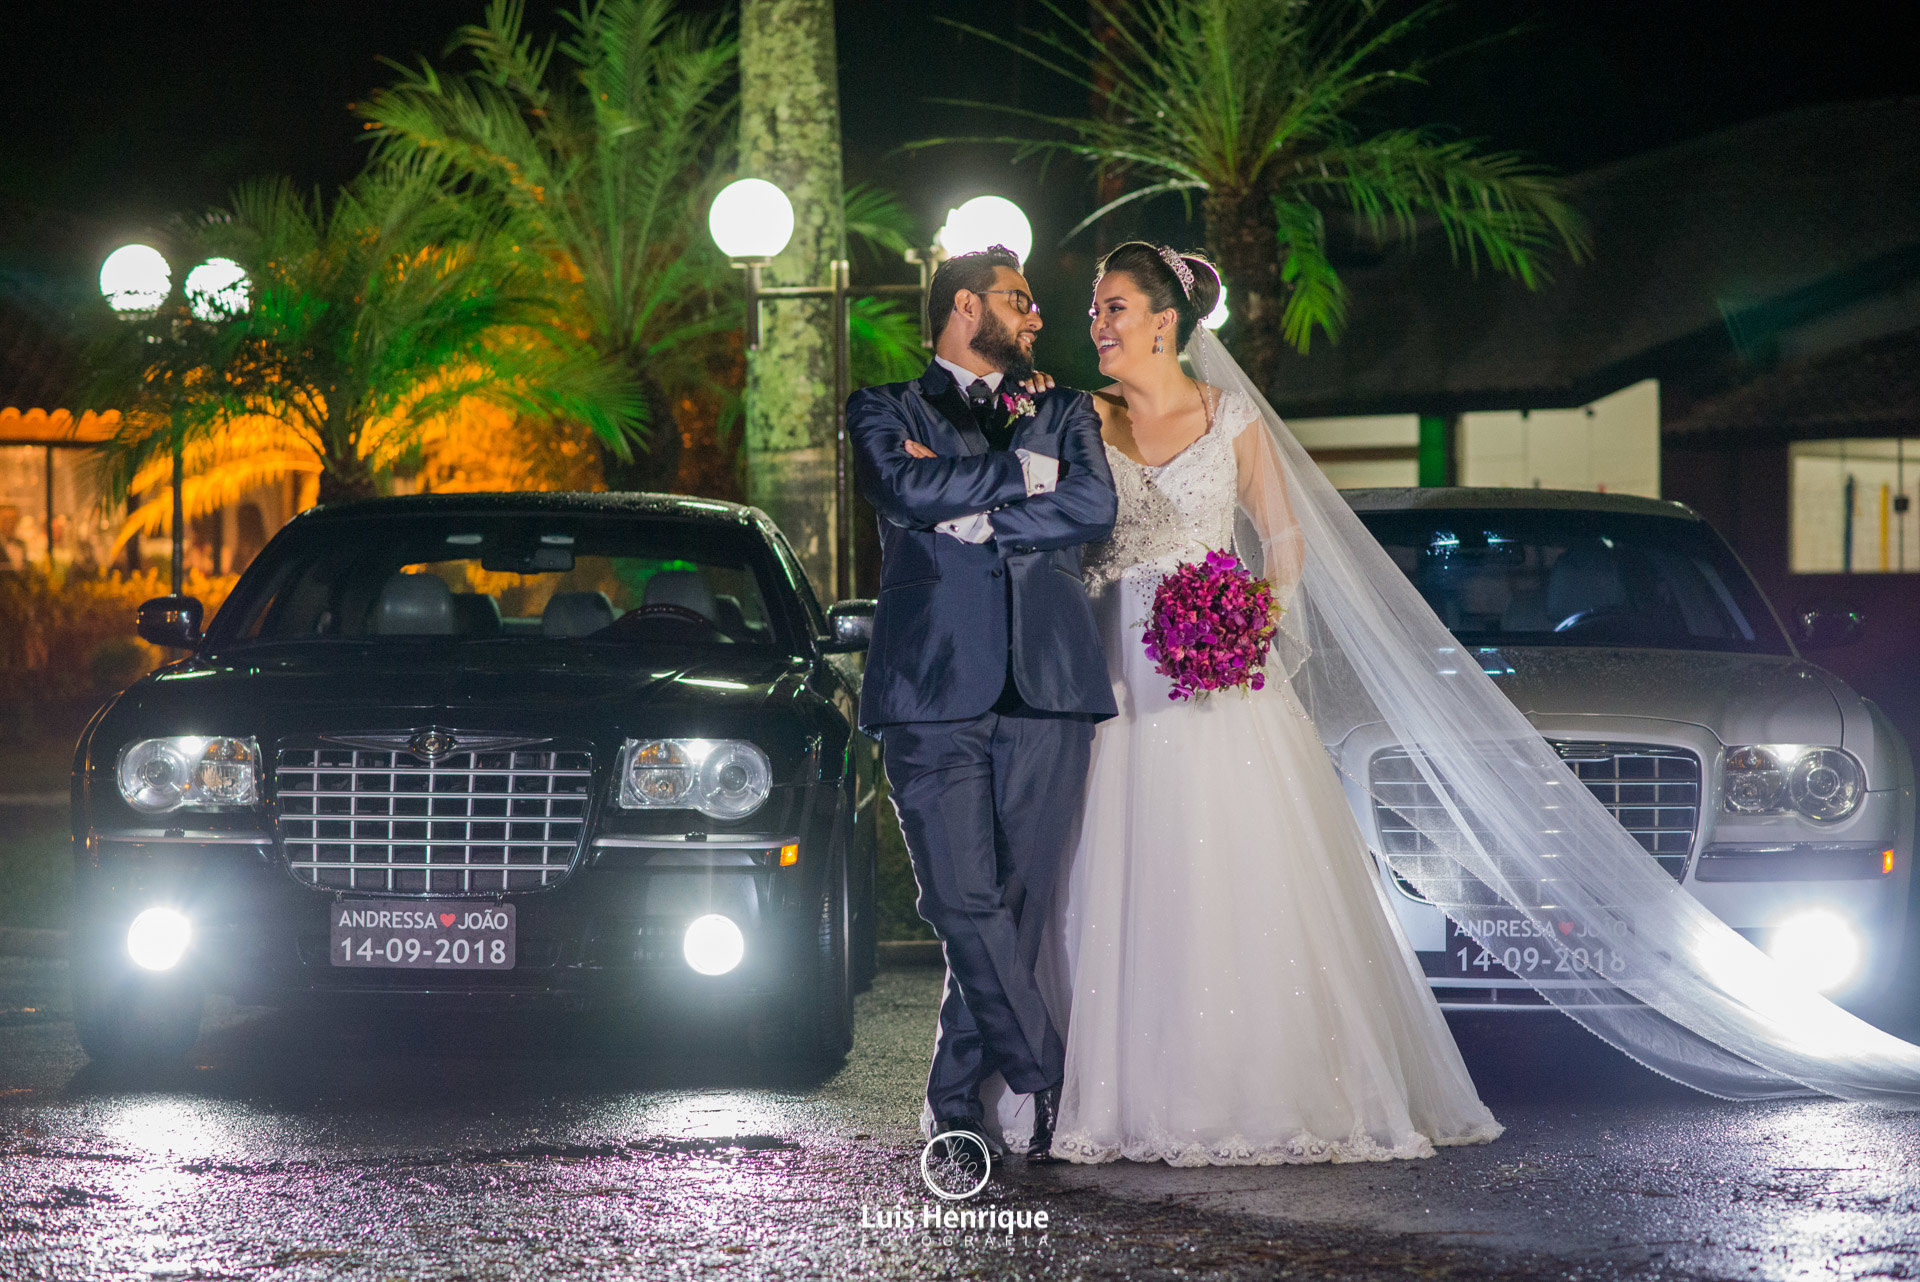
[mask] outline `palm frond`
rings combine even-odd
[[[1281,278],[1290,288],[1282,318],[1283,331],[1288,342],[1303,354],[1309,351],[1313,329],[1319,328],[1336,342],[1345,325],[1348,292],[1327,254],[1325,221],[1320,211],[1311,204],[1275,199],[1274,206],[1283,255]]]
[[[1544,170],[1510,153],[1484,153],[1468,141],[1439,139],[1424,131],[1402,130],[1323,150],[1312,167],[1296,174],[1289,186],[1298,191],[1340,196],[1376,237],[1413,238],[1421,216],[1431,217],[1446,237],[1452,257],[1476,270],[1482,262],[1536,290],[1550,279],[1541,261],[1545,251],[1561,245],[1579,262],[1590,248],[1584,220],[1563,197],[1559,182]]]
[[[844,194],[844,214],[846,231],[850,240],[861,243],[871,253],[889,252],[900,254],[919,248],[918,225],[895,193],[881,187],[865,184],[856,184],[846,188]]]
[[[888,300],[865,297],[849,299],[848,318],[850,337],[850,375],[855,388],[908,380],[918,376],[926,366],[931,354],[921,345],[918,315]]]

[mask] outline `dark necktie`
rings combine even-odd
[[[974,414],[975,420],[992,450],[1004,450],[1009,446],[1011,435],[1007,414],[994,391],[983,378],[976,378],[967,388],[967,398]]]

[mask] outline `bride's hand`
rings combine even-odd
[[[918,459],[932,459],[938,457],[937,453],[919,442],[908,438],[904,443],[904,448],[911,458]]]
[[[1052,376],[1037,370],[1021,384],[1030,394],[1039,394],[1053,389],[1057,384]]]

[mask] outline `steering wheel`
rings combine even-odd
[[[729,640],[718,626],[699,611],[679,604],[661,602],[644,605],[625,614],[603,631],[603,635],[619,636],[627,633],[645,630],[657,625],[663,631],[671,633],[695,627],[711,636]]]
[[[1552,629],[1557,634],[1578,634],[1603,628],[1611,624],[1626,624],[1630,627],[1648,628],[1649,622],[1646,616],[1636,611],[1614,607],[1601,607],[1579,611],[1563,620]]]

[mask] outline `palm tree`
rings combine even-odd
[[[329,202],[302,197],[284,180],[245,187],[221,210],[182,233],[198,251],[234,258],[249,273],[250,297],[246,310],[218,324],[197,320],[177,304],[138,333],[119,339],[95,395],[126,412],[107,453],[116,496],[155,480],[154,460],[180,443],[196,477],[183,491],[193,509],[211,510],[250,486],[291,476],[316,475],[320,502],[373,495],[388,476],[417,467],[424,446],[474,405],[491,405],[540,420],[581,423],[615,453],[624,451],[642,412],[638,388],[574,334],[552,288],[552,264],[460,208],[430,173],[397,168],[362,175]]]
[[[670,489],[681,444],[671,406],[706,377],[709,339],[739,325],[731,271],[703,231],[706,200],[732,137],[735,43],[724,21],[678,17],[670,0],[598,0],[561,15],[571,30],[564,40],[539,42],[524,32],[522,0],[491,0],[481,23],[462,28],[454,42],[475,64],[465,73],[445,75],[425,61],[361,108],[388,159],[428,160],[450,175],[478,211],[501,205],[511,211],[525,246],[555,259],[570,278],[582,331],[593,348],[629,372],[645,391],[645,456],[627,467],[616,450],[606,459],[608,478],[616,487]]]
[[[1437,225],[1456,260],[1476,270],[1482,262],[1536,290],[1549,281],[1543,258],[1557,244],[1578,259],[1586,252],[1585,227],[1551,174],[1511,153],[1489,152],[1431,129],[1363,128],[1358,109],[1385,90],[1423,79],[1426,63],[1417,57],[1395,62],[1402,44],[1446,7],[1436,0],[1392,19],[1375,0],[1089,0],[1093,27],[1075,21],[1052,0],[1041,0],[1071,34],[1023,30],[1018,38],[952,24],[1084,86],[1105,107],[1097,117],[1065,117],[980,101],[950,104],[1012,114],[1049,136],[924,140],[918,146],[961,141],[1014,143],[1022,156],[1064,154],[1090,162],[1098,179],[1124,187],[1069,234],[1128,204],[1169,194],[1202,201],[1209,250],[1230,286],[1235,324],[1226,332],[1251,376],[1264,383],[1290,346],[1305,353],[1316,329],[1336,340],[1345,319],[1347,294],[1329,247],[1328,213],[1343,206],[1360,232],[1377,242],[1412,238],[1423,223]]]

